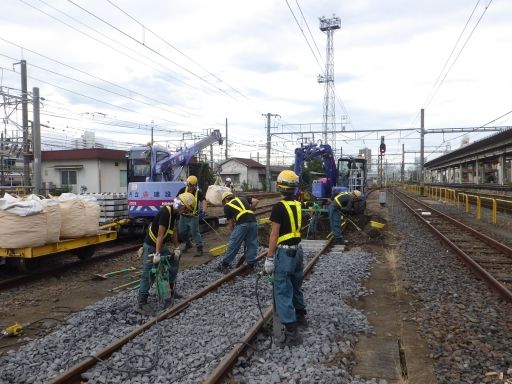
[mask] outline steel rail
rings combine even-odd
[[[492,289],[493,289],[509,302],[512,302],[512,292],[503,285],[493,276],[483,268],[461,249],[447,237],[432,225],[423,217],[401,198],[396,193],[395,195],[398,199],[435,234],[449,247],[454,251],[465,264],[469,266],[471,270],[490,285]],[[490,239],[494,243],[501,244],[499,243],[489,237],[476,232],[476,231],[460,222],[429,207],[428,209],[440,214],[444,217],[449,218],[452,222],[461,224],[462,228],[470,230],[471,233],[480,235],[477,237],[484,236],[480,239]],[[511,251],[511,249],[502,244],[502,246]],[[417,200],[407,196],[409,198],[418,202]]]
[[[512,256],[512,249],[506,245],[484,234],[465,224],[442,212],[434,208],[429,206],[421,201],[414,198],[410,196],[403,194],[410,199],[427,208],[431,211],[434,212],[445,219],[448,220],[459,227],[470,232],[486,243],[494,248],[499,250],[509,256]]]
[[[50,381],[51,384],[59,384],[72,382],[74,380],[78,382],[79,376],[93,366],[99,361],[109,357],[114,352],[118,350],[125,344],[137,336],[145,331],[153,325],[167,318],[172,317],[183,311],[192,302],[214,290],[226,282],[231,280],[244,270],[248,266],[244,265],[235,269],[209,285],[201,289],[179,303],[163,311],[156,317],[149,320],[125,336],[114,341],[106,347],[92,355],[85,358],[83,360]],[[261,260],[266,254],[266,250],[257,256],[256,260]]]
[[[203,382],[203,384],[214,384],[219,382],[224,376],[233,364],[245,349],[252,339],[267,322],[269,321],[273,311],[273,308],[271,304],[265,311],[263,315],[248,331],[242,338],[232,349],[231,351],[226,354],[219,364]],[[308,275],[320,256],[321,256],[332,243],[332,238],[324,246],[309,262],[304,269],[304,276]]]

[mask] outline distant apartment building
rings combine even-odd
[[[366,147],[359,150],[359,156],[363,157],[367,159],[367,171],[370,172],[372,171],[372,150]]]

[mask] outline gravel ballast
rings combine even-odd
[[[504,301],[485,284],[481,281],[451,252],[444,246],[397,201],[393,199],[392,194],[388,194],[388,205],[392,214],[394,230],[401,235],[400,250],[402,254],[409,279],[408,284],[418,299],[412,305],[417,312],[406,320],[418,323],[424,337],[428,343],[439,383],[503,383],[502,375],[505,379],[512,377],[512,305]]]
[[[257,276],[253,275],[239,278],[191,304],[187,310],[174,318],[163,321],[127,344],[104,363],[100,363],[84,375],[84,379],[96,383],[165,383],[169,382],[198,383],[217,365],[220,358],[238,341],[260,316],[255,294]],[[329,377],[332,382],[350,382],[348,367],[353,363],[349,357],[358,333],[371,331],[364,315],[344,303],[342,299],[367,294],[361,284],[368,275],[373,256],[363,252],[339,252],[321,257],[310,279],[304,282],[305,297],[308,308],[311,327],[304,331],[304,345],[294,348],[293,355],[288,348],[272,347],[266,350],[270,343],[267,336],[261,334],[256,341],[257,349],[263,351],[265,356],[251,362],[251,368],[242,368],[248,361],[237,364],[235,373],[255,382],[276,382],[278,375],[283,380],[314,381],[319,377]],[[69,317],[59,330],[42,338],[31,342],[19,350],[1,358],[0,382],[17,383],[47,382],[53,377],[132,330],[147,319],[133,311],[137,293],[133,291],[105,299]],[[189,295],[222,275],[215,270],[216,262],[179,273],[178,287],[182,295]],[[259,298],[263,311],[271,304],[271,285],[262,277],[258,282]],[[263,358],[267,369],[260,367]]]

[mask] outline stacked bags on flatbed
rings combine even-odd
[[[0,244],[0,248],[12,248],[35,247],[57,242],[61,239],[70,238],[76,238],[98,234],[98,226],[100,211],[98,203],[91,196],[81,196],[69,193],[50,199],[42,199],[35,195],[19,198],[5,193],[4,197],[0,199]]]

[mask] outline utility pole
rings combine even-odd
[[[424,109],[421,109],[421,126],[420,147],[420,165],[419,169],[420,189],[420,195],[423,196],[424,194],[424,137],[425,133],[424,120]]]
[[[41,143],[40,120],[40,107],[39,88],[35,87],[33,89],[33,123],[32,130],[33,142],[34,164],[34,185],[33,194],[40,195],[40,189],[42,184],[41,179]]]
[[[210,144],[210,167],[212,172],[216,171],[214,169],[213,149],[213,144]],[[209,134],[213,133],[212,132],[212,129],[211,128]]]
[[[404,183],[405,175],[405,150],[404,148],[405,144],[402,144],[402,156],[401,173],[401,179],[400,177],[401,183]]]
[[[271,179],[270,164],[271,142],[270,125],[271,121],[271,117],[280,117],[280,116],[276,114],[266,113],[268,114],[263,114],[261,115],[267,118],[267,138],[266,151],[267,149],[266,158],[266,177],[267,183],[266,188],[267,192],[271,192]]]
[[[154,120],[152,120],[151,123],[151,146],[153,146],[154,142]]]
[[[340,18],[333,15],[329,20],[322,16],[320,19],[320,30],[327,34],[325,73],[317,78],[318,82],[324,84],[323,124],[323,138],[324,144],[327,144],[327,136],[329,131],[335,133],[335,95],[334,72],[334,60],[333,37],[334,32],[342,27]]]
[[[228,158],[228,120],[226,117],[225,122],[225,160],[229,159]]]
[[[30,150],[29,139],[28,116],[28,103],[27,80],[27,69],[26,60],[21,60],[21,77],[22,99],[22,115],[23,137],[23,146],[24,168],[24,177],[23,181],[25,186],[30,186],[31,183],[30,178]]]

